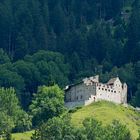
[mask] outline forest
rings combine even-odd
[[[8,106],[6,107],[0,107],[0,111],[4,111],[0,115],[8,114],[9,120],[11,115],[13,121],[14,131],[19,130],[23,131],[24,127],[14,123],[20,117],[26,116],[25,119],[28,125],[25,124],[25,130],[29,129],[31,119],[27,113],[31,111],[33,115],[37,113],[33,111],[34,105],[37,106],[37,102],[34,98],[36,97],[35,93],[38,93],[42,85],[51,86],[57,84],[62,90],[67,84],[75,83],[88,76],[99,74],[102,82],[106,82],[111,77],[119,76],[122,81],[128,83],[128,102],[135,107],[140,107],[140,0],[58,0],[13,0],[1,0],[0,3],[0,87],[2,87],[0,91],[0,100],[6,100],[6,97],[2,94],[8,92],[12,93],[11,97],[7,97],[7,102],[12,97],[20,113],[17,117],[14,112],[6,111]],[[63,108],[53,113],[55,114],[49,112],[51,116],[48,115],[48,119],[62,113]],[[36,115],[32,118],[40,117],[41,114]]]

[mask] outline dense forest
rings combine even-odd
[[[118,75],[122,81],[127,82],[129,89],[128,101],[136,106],[140,106],[140,44],[139,46],[140,39],[140,0],[116,0],[118,1],[110,0],[58,0],[37,0],[27,1],[28,0],[17,1],[5,0],[0,2],[0,43],[1,41],[0,49],[0,86],[5,87],[14,87],[16,90],[21,103],[24,109],[28,110],[28,106],[31,102],[32,94],[36,91],[38,86],[43,85],[51,85],[56,83],[63,88],[68,84],[76,82],[84,77],[97,74],[101,75],[101,81],[106,82],[111,77]]]
[[[34,98],[33,94],[37,92],[38,87],[43,85],[50,86],[57,84],[63,89],[68,84],[75,83],[87,76],[99,74],[102,82],[106,82],[110,77],[119,76],[122,81],[128,83],[128,102],[134,106],[140,107],[140,0],[13,0],[1,0],[0,3],[0,77],[0,86],[6,88],[14,87],[17,97],[21,106],[20,110],[26,114],[24,111],[29,111]]]

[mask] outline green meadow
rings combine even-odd
[[[136,111],[131,107],[125,107],[122,105],[117,105],[110,102],[107,102],[104,101],[100,102],[94,103],[88,106],[82,107],[84,108],[79,109],[73,113],[72,114],[72,119],[71,121],[73,125],[77,127],[81,127],[84,119],[89,117],[93,117],[99,121],[100,121],[104,124],[102,125],[106,125],[112,122],[113,119],[118,120],[123,124],[125,124],[130,131],[133,138],[134,139],[136,139],[138,136],[138,129],[140,129],[140,113]]]
[[[27,131],[29,132],[20,133],[16,133],[12,134],[12,139],[15,140],[31,140],[32,133],[35,131]]]

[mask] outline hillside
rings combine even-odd
[[[67,131],[63,133],[64,125],[68,128],[70,127],[76,131],[70,132],[71,138],[76,137],[72,140],[77,140],[77,134],[78,130],[77,126],[82,126],[82,121],[87,117],[93,116],[98,120],[103,122],[103,125],[109,124],[114,119],[118,119],[122,123],[126,125],[130,130],[134,139],[138,136],[138,126],[140,129],[140,113],[136,112],[130,107],[118,106],[112,103],[102,102],[96,103],[89,106],[73,110],[72,115],[72,126],[70,119],[68,125],[62,118],[57,117],[67,113],[64,106],[65,96],[64,92],[65,86],[75,84],[87,77],[99,75],[101,83],[106,83],[110,78],[119,77],[122,82],[128,84],[127,100],[129,104],[135,107],[140,107],[140,0],[13,0],[1,0],[0,3],[0,135],[4,135],[8,138],[10,133],[15,140],[29,140],[33,129],[36,128],[38,132],[32,139],[37,140],[36,136],[40,134],[40,139],[52,139],[50,136],[57,135],[55,140],[67,138]],[[114,130],[109,126],[111,129],[104,131],[97,136],[108,134],[104,137],[108,139],[108,135],[112,136],[111,140],[119,136],[119,134],[113,135],[116,130],[121,134],[119,140],[128,140],[130,132],[125,132],[119,127]],[[46,138],[47,131],[53,126],[55,130],[58,125],[62,131],[59,137],[55,131],[49,131],[51,132],[49,138]],[[89,130],[88,126],[84,134],[81,128],[79,136],[84,137],[88,136]],[[80,94],[82,100],[81,91],[74,90]],[[102,125],[96,131],[102,130]],[[41,129],[43,125],[45,129]],[[45,126],[52,126],[48,128]],[[93,127],[95,126],[91,123]],[[94,139],[91,135],[90,137]]]
[[[129,107],[127,108],[121,105],[116,105],[112,103],[103,101],[104,102],[100,102],[94,103],[88,106],[82,108],[78,110],[72,114],[72,120],[71,120],[74,126],[75,125],[77,127],[82,126],[82,122],[85,118],[89,117],[93,117],[99,121],[100,121],[105,125],[111,123],[111,121],[115,119],[120,121],[122,123],[126,125],[131,132],[133,138],[136,139],[138,135],[138,127],[140,127],[140,113],[135,111]]]

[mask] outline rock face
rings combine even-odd
[[[126,104],[127,102],[127,84],[125,83],[121,83],[119,77],[114,78],[110,79],[107,83],[100,83],[99,81],[99,77],[98,75],[96,76],[83,79],[80,83],[79,81],[79,83],[67,86],[66,85],[65,92],[65,103],[66,107],[71,108],[78,106],[87,105],[92,104],[90,103],[98,101],[100,100],[104,100],[113,102],[119,104]]]

